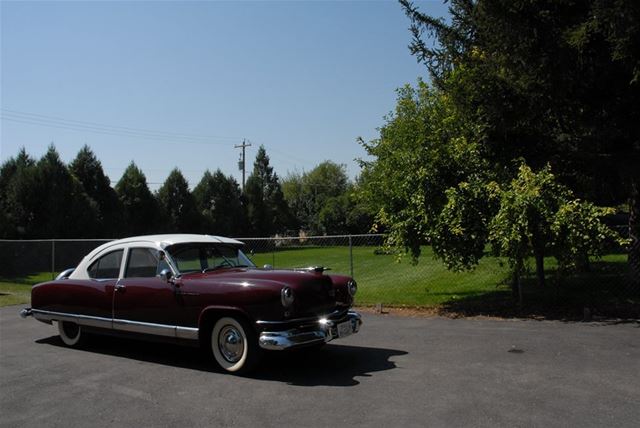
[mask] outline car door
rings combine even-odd
[[[86,273],[89,279],[64,279],[63,293],[58,293],[55,297],[55,304],[47,309],[52,311],[83,316],[83,323],[94,327],[111,328],[112,310],[112,304],[114,289],[119,277],[124,253],[124,249],[115,249],[101,255],[88,266]]]
[[[123,277],[119,279],[115,287],[113,306],[113,329],[139,333],[175,337],[176,333],[176,322],[178,310],[178,295],[173,284],[160,278],[159,273],[168,266],[160,257],[160,253],[156,248],[140,247],[128,248]]]

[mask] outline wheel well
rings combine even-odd
[[[240,310],[224,308],[211,308],[206,310],[200,315],[199,328],[199,340],[201,344],[207,344],[210,339],[210,332],[216,321],[225,316],[233,317],[241,321],[243,321],[249,326],[253,328],[251,321],[247,315]]]

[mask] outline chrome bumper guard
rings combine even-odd
[[[31,308],[25,308],[20,311],[20,315],[22,318],[26,318],[33,315],[32,310]]]
[[[353,334],[358,332],[362,323],[360,314],[354,311],[348,311],[344,316],[337,318],[322,317],[315,321],[315,325],[310,328],[297,328],[281,331],[265,331],[260,334],[259,339],[259,344],[261,348],[269,350],[284,350],[290,348],[307,346],[324,343],[339,338],[338,325],[349,322],[351,328],[349,334]]]

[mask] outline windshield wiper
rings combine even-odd
[[[206,268],[201,272],[204,273],[217,270],[223,268],[237,268],[250,267],[247,265],[237,265],[227,264],[226,263],[212,267]]]
[[[209,272],[212,271],[225,267],[229,267],[230,266],[223,265],[219,265],[217,266],[211,267],[203,269],[202,272],[203,273]]]

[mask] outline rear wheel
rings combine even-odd
[[[75,346],[79,344],[83,336],[81,326],[76,323],[68,321],[57,321],[59,334],[63,342],[68,346]]]
[[[260,356],[260,351],[255,330],[250,327],[245,321],[234,317],[222,317],[216,321],[211,331],[210,340],[211,351],[215,360],[221,368],[228,372],[239,373],[245,373],[252,369],[258,361]]]

